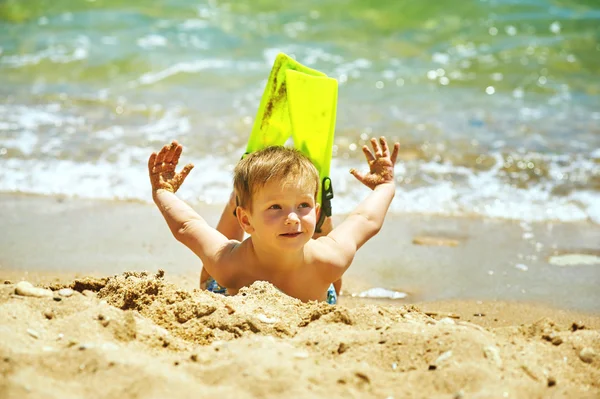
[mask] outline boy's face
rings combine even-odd
[[[316,227],[318,206],[315,200],[314,187],[310,188],[307,184],[301,184],[300,179],[283,181],[270,182],[260,189],[253,195],[251,212],[245,212],[240,221],[245,231],[252,236],[254,241],[263,245],[283,250],[300,250],[310,239],[314,233]]]

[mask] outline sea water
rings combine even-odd
[[[361,0],[283,2],[272,0],[203,1],[35,0],[20,2],[11,0],[0,3],[0,192],[124,200],[151,201],[146,166],[149,154],[175,138],[185,146],[182,161],[197,165],[180,192],[183,198],[193,203],[225,203],[232,187],[232,168],[242,155],[275,54],[282,51],[338,80],[339,95],[337,125],[331,174],[335,192],[334,213],[348,213],[367,192],[347,171],[352,167],[367,168],[361,149],[370,137],[383,135],[403,145],[396,170],[397,194],[389,212],[482,216],[530,221],[600,221],[600,3],[594,0],[467,0],[374,2]]]

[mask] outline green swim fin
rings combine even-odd
[[[322,186],[317,199],[322,209],[320,218],[317,224],[318,233],[326,216],[331,216],[331,201],[333,193],[329,175],[336,119],[338,81],[316,70],[304,66],[281,52],[276,58],[263,94],[246,150],[246,155],[271,145],[283,145],[291,135],[295,147],[309,157],[318,170]]]
[[[325,76],[325,74],[305,66],[283,53],[279,53],[275,60],[268,79],[257,113],[247,145],[246,154],[248,154],[271,145],[284,145],[287,139],[291,136],[292,128],[290,121],[288,103],[287,76],[286,72],[289,70],[295,70],[307,75],[318,76]]]
[[[317,226],[319,230],[325,216],[331,216],[331,201],[333,194],[329,175],[336,121],[338,82],[332,78],[306,75],[293,70],[286,71],[288,92],[289,114],[292,126],[292,137],[295,147],[309,157],[319,172],[320,179],[322,186],[317,200],[322,206],[320,222]]]

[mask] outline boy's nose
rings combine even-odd
[[[292,212],[288,214],[285,224],[296,224],[300,222],[298,215],[294,212]]]

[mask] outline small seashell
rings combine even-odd
[[[441,354],[435,361],[435,365],[438,366],[442,363],[449,359],[452,355],[452,351],[450,350]]]
[[[302,351],[300,352],[298,352],[294,353],[294,357],[300,359],[305,359],[309,357],[309,356],[308,352]]]
[[[101,347],[103,350],[116,351],[120,349],[120,347],[119,346],[115,344],[110,342],[106,342],[101,345]]]
[[[498,348],[497,348],[493,346],[487,346],[483,348],[483,352],[485,357],[493,362],[498,367],[502,367],[502,362]]]
[[[453,325],[457,324],[456,323],[452,318],[448,317],[444,317],[438,321],[438,324]]]
[[[62,296],[63,297],[69,297],[73,295],[74,294],[74,290],[70,288],[63,288],[58,291],[58,295]]]
[[[523,271],[528,271],[528,266],[520,263],[514,266],[515,268],[520,270]]]
[[[39,336],[38,332],[32,329],[28,329],[26,330],[28,334],[34,338],[38,339],[39,337]]]
[[[586,363],[592,363],[596,355],[595,351],[591,348],[589,347],[585,347],[580,351],[579,356],[582,361]]]
[[[26,281],[22,281],[17,283],[15,287],[15,294],[23,296],[35,297],[39,298],[44,297],[52,297],[53,295],[51,290],[35,287],[30,283]]]
[[[263,314],[258,314],[257,317],[258,320],[264,323],[269,324],[273,324],[279,321],[279,319],[275,318],[270,318]]]
[[[375,287],[362,292],[358,294],[359,297],[364,298],[373,298],[394,299],[403,299],[409,296],[405,293],[387,289],[379,287]]]

